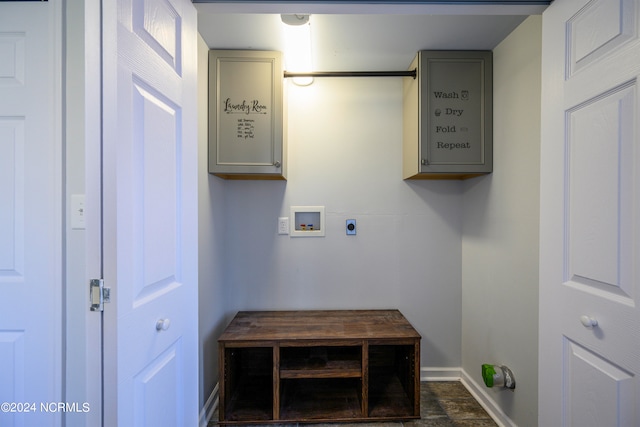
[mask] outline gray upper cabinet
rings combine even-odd
[[[283,81],[282,56],[280,52],[270,51],[210,50],[209,55],[209,172],[224,179],[286,179],[286,136],[284,132]]]
[[[492,172],[492,53],[488,51],[419,51],[409,69],[417,69],[416,79],[406,78],[403,84],[403,179],[464,179]]]

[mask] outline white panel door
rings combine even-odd
[[[61,413],[54,405],[52,413],[48,403],[62,401],[61,367],[62,331],[61,309],[62,283],[61,147],[60,130],[59,65],[60,3],[53,1],[46,3],[0,3],[0,405],[0,426],[58,426],[61,422]]]
[[[196,12],[189,0],[119,0],[112,3],[103,3],[104,71],[103,95],[104,99],[103,176],[104,277],[106,286],[111,288],[111,304],[106,304],[104,313],[105,331],[105,426],[196,426],[198,421],[197,220],[196,64]]]
[[[640,109],[639,94],[640,60],[640,0],[563,0],[554,2],[543,14],[542,127],[541,184],[539,426],[640,426]]]

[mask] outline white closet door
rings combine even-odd
[[[105,426],[195,426],[198,422],[197,215],[196,64],[196,11],[189,0],[119,0],[113,3],[103,3],[104,23],[103,213],[105,286],[111,287],[111,304],[105,304]]]
[[[39,3],[0,2],[0,405],[0,426],[60,426],[62,412],[48,404],[62,401],[62,317],[61,312],[62,290],[62,194],[60,71],[60,4],[56,1]]]
[[[640,74],[640,0],[563,0],[554,2],[543,14],[543,71],[541,181],[540,338],[539,426],[640,426],[640,255],[640,108],[638,87]]]

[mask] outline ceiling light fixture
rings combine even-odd
[[[294,72],[312,72],[311,38],[310,15],[286,14],[282,14],[281,19],[283,23],[285,42],[285,66],[287,71]],[[313,81],[313,77],[295,77],[293,80],[295,84],[303,86],[310,85]]]

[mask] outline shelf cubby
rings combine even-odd
[[[413,345],[371,345],[369,349],[369,390],[368,397],[369,417],[390,417],[402,415],[412,410],[416,402],[415,375],[415,354]]]
[[[282,392],[280,418],[286,421],[327,420],[353,420],[362,418],[362,405],[361,396],[362,384],[360,379],[354,378],[306,378],[302,379],[288,379],[282,381]]]
[[[225,400],[224,404],[226,421],[246,421],[253,420],[264,421],[273,419],[272,403],[273,399],[273,376],[272,372],[273,356],[272,347],[258,347],[254,348],[225,348],[224,382],[225,386]]]
[[[358,378],[362,377],[362,354],[361,347],[357,346],[314,346],[310,347],[281,347],[280,366],[280,379],[297,378]]]

